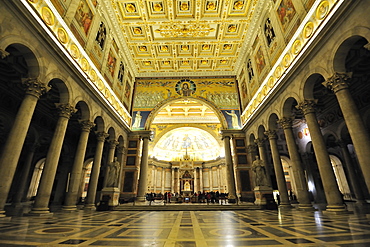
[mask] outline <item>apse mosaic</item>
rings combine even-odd
[[[190,127],[182,127],[170,131],[163,135],[158,141],[153,149],[153,156],[159,160],[172,161],[180,159],[187,153],[193,161],[204,161],[213,160],[220,156],[224,155],[220,149],[220,145],[213,135],[206,131],[198,128]]]

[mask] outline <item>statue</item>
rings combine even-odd
[[[113,162],[109,163],[108,166],[107,176],[106,183],[106,187],[117,187],[118,185],[118,178],[120,171],[120,164],[117,160],[117,157],[115,157]]]
[[[230,112],[225,111],[225,113],[231,116],[232,120],[232,126],[235,130],[236,129],[240,128],[239,125],[238,117],[234,110],[230,110],[232,111]]]
[[[266,170],[265,166],[264,161],[259,159],[259,156],[256,156],[256,160],[254,162],[253,160],[252,169],[255,174],[255,186],[268,186],[266,174]]]
[[[142,112],[138,111],[136,114],[134,124],[133,122],[132,128],[136,129],[140,128],[142,117],[140,113]]]

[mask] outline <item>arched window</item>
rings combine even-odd
[[[82,191],[81,197],[82,199],[86,198],[89,184],[91,173],[92,168],[93,164],[93,159],[91,159],[85,164],[84,169],[82,184],[82,186],[81,193]]]
[[[31,198],[36,196],[38,189],[42,173],[44,168],[45,162],[46,159],[44,158],[37,162],[37,163],[34,169],[29,189],[27,194],[27,198]]]
[[[338,186],[340,191],[343,195],[344,199],[352,199],[351,196],[351,192],[349,186],[342,163],[339,158],[333,155],[330,155],[330,158],[331,162],[334,172]]]

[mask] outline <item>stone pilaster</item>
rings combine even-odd
[[[124,146],[122,145],[118,145],[116,149],[117,155],[117,161],[119,162],[120,166],[118,185],[118,189],[119,187],[122,192],[123,189],[123,183],[122,185],[123,176],[122,178],[123,172],[123,165],[126,153],[126,150]]]
[[[320,174],[327,202],[327,211],[336,212],[346,212],[345,205],[343,204],[343,200],[337,184],[335,176],[327,150],[316,116],[315,112],[315,108],[316,102],[313,100],[306,100],[298,104],[297,108],[301,110],[305,116],[306,120],[310,133]]]

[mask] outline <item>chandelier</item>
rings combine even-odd
[[[160,28],[155,30],[155,32],[159,33],[161,36],[166,37],[202,37],[206,36],[211,32],[215,31],[215,29],[210,27],[209,24],[204,24],[197,23],[193,24],[179,24],[165,25],[161,25]]]

